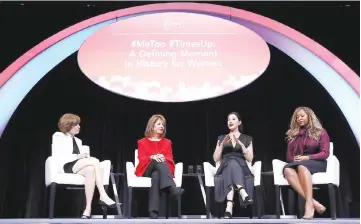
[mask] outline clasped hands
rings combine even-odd
[[[151,156],[150,159],[156,160],[158,162],[164,162],[165,160],[165,158],[163,154],[155,154]]]
[[[310,160],[309,156],[304,156],[298,155],[294,157],[294,162],[308,160]]]

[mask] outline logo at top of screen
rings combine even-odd
[[[181,23],[180,22],[173,19],[169,17],[167,17],[164,19],[163,26],[164,30],[170,30],[175,28],[180,27]]]

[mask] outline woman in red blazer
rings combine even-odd
[[[151,218],[158,218],[159,204],[159,195],[160,191],[164,191],[168,192],[173,196],[177,196],[183,194],[184,190],[176,187],[173,178],[174,176],[175,164],[173,160],[172,148],[172,144],[170,140],[165,138],[166,130],[166,119],[161,115],[153,115],[149,120],[146,129],[144,138],[138,141],[138,157],[139,163],[136,168],[135,175],[141,177],[150,177],[152,185],[149,191],[149,213]]]

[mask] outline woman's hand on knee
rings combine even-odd
[[[165,162],[165,160],[166,160],[164,155],[162,154],[157,154],[161,161],[161,162]]]

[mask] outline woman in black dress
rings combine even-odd
[[[238,193],[240,202],[245,206],[253,203],[252,199],[254,184],[254,177],[248,164],[251,164],[253,157],[253,152],[252,137],[241,133],[242,129],[242,123],[240,116],[237,112],[233,112],[228,115],[228,123],[227,123],[230,133],[226,135],[222,135],[218,137],[217,145],[213,156],[214,160],[219,167],[214,178],[215,190],[215,200],[218,202],[224,202],[227,198],[227,204],[225,212],[225,218],[232,218],[233,208],[234,201],[233,203],[234,192]]]

